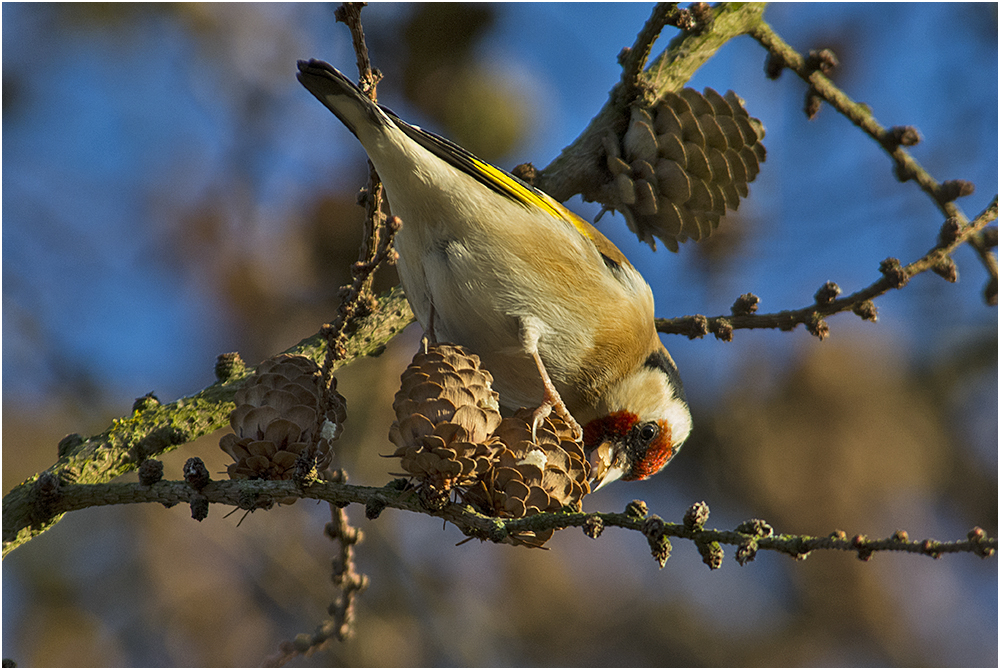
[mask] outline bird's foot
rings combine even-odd
[[[536,361],[542,376],[544,390],[542,403],[535,409],[532,415],[532,437],[533,441],[537,439],[536,431],[548,416],[554,412],[556,416],[564,421],[570,428],[574,441],[581,441],[583,436],[582,428],[569,411],[536,354]]]

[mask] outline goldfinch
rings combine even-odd
[[[400,281],[417,320],[439,340],[463,345],[479,355],[505,408],[538,407],[536,419],[552,409],[579,422],[592,470],[592,490],[616,480],[642,480],[658,472],[670,461],[691,432],[692,422],[677,368],[654,328],[654,302],[650,287],[624,256],[601,232],[551,197],[445,139],[406,123],[365,96],[352,81],[323,61],[311,60],[298,62],[298,80],[358,138],[382,180],[392,212],[404,222],[395,240]]]

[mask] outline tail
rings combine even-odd
[[[384,126],[393,124],[388,115],[350,80],[340,72],[323,61],[313,59],[306,61],[300,60],[297,64],[299,70],[297,77],[301,84],[335,115],[360,140],[359,129],[372,126]]]

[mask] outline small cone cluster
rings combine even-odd
[[[496,447],[490,436],[501,420],[497,393],[492,390],[492,376],[480,367],[479,359],[458,346],[447,344],[429,344],[426,350],[418,353],[401,376],[401,387],[395,397],[393,405],[397,418],[390,430],[390,439],[397,448],[392,456],[400,458],[403,470],[417,480],[424,501],[432,507],[441,507],[453,490],[460,492],[473,485],[487,472],[495,455]]]
[[[604,139],[607,165],[611,178],[607,188],[607,205],[622,212],[630,228],[643,241],[655,247],[654,237],[661,239],[670,250],[676,252],[681,241],[705,239],[716,228],[727,209],[736,211],[740,200],[749,194],[748,184],[754,180],[767,154],[760,140],[765,136],[763,126],[758,119],[750,117],[739,97],[730,90],[724,96],[707,87],[703,94],[686,87],[679,93],[668,93],[652,108],[632,106],[630,124],[623,137],[609,136]]]
[[[502,444],[494,463],[479,487],[470,490],[465,499],[493,516],[512,518],[522,518],[545,512],[557,512],[567,507],[579,512],[583,496],[590,493],[588,480],[590,467],[580,442],[575,441],[572,429],[558,417],[551,415],[538,427],[533,440],[531,428],[532,410],[523,409],[503,420],[493,435]],[[513,534],[508,538],[512,543],[539,547],[551,538],[555,530],[549,529],[540,532],[525,531]]]
[[[501,420],[497,393],[491,389],[492,376],[480,367],[479,358],[456,345],[435,343],[418,353],[401,377],[401,387],[393,401],[397,418],[388,435],[397,448],[392,456],[400,458],[402,469],[416,481],[422,500],[434,509],[443,506],[453,492],[464,501],[495,517],[518,518],[570,507],[578,510],[583,496],[589,493],[589,466],[580,443],[575,441],[570,427],[554,416],[544,420],[532,440],[532,410],[520,410],[515,416]],[[542,533],[524,532],[507,537],[512,543],[539,547],[553,535],[551,530]]]
[[[220,447],[236,461],[227,467],[231,479],[289,480],[293,477],[300,457],[310,457],[317,471],[321,472],[329,466],[332,459],[331,443],[340,436],[346,415],[346,400],[332,388],[327,401],[329,405],[321,425],[318,420],[324,401],[321,375],[317,365],[306,357],[283,354],[264,361],[235,395],[236,407],[229,418],[234,431],[220,438]],[[315,433],[319,425],[320,433],[317,440]]]

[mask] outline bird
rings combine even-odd
[[[663,469],[688,438],[693,424],[677,366],[660,339],[654,324],[654,301],[651,288],[622,252],[593,226],[552,197],[446,139],[408,123],[370,99],[349,78],[324,61],[314,59],[298,61],[297,79],[358,138],[383,184],[392,214],[403,221],[395,240],[399,279],[417,321],[440,341],[454,342],[472,350],[491,373],[504,408],[535,407],[536,426],[551,411],[579,428],[591,468],[592,492],[616,480],[643,480]]]

